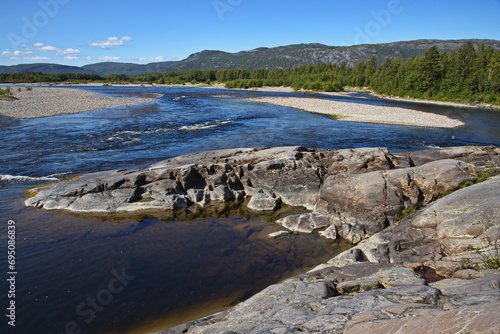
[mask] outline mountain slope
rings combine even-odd
[[[420,40],[378,44],[369,44],[343,47],[329,46],[321,44],[303,44],[284,46],[272,48],[262,48],[234,53],[230,53],[221,51],[207,50],[196,53],[181,61],[173,61],[142,64],[107,62],[92,64],[81,67],[52,64],[26,64],[10,66],[0,66],[0,73],[36,72],[51,73],[76,73],[97,74],[103,76],[114,74],[124,74],[132,76],[154,72],[171,72],[216,69],[256,69],[260,68],[273,69],[293,68],[298,66],[325,63],[339,64],[343,62],[348,66],[353,66],[359,61],[366,61],[375,56],[379,64],[387,57],[399,57],[405,59],[415,56],[423,55],[430,46],[437,46],[440,51],[455,51],[469,41],[476,46],[480,44],[493,47],[496,51],[500,50],[500,41],[494,40],[466,39],[463,40]]]
[[[57,64],[41,63],[36,63],[34,64],[24,64],[9,66],[0,66],[0,73],[19,73],[31,71],[32,72],[41,72],[49,74],[60,73],[73,73],[96,74],[95,72],[87,71],[81,67],[62,65]]]
[[[86,65],[81,67],[86,71],[89,71],[93,73],[96,73],[102,76],[106,76],[114,74],[125,74],[130,76],[134,76],[154,72],[159,72],[166,69],[171,66],[179,62],[175,61],[171,61],[167,62],[160,62],[145,64],[124,63],[112,62],[106,62]]]
[[[428,48],[434,45],[441,51],[451,51],[456,50],[469,41],[475,45],[484,44],[500,51],[500,41],[493,40],[452,40],[448,41],[434,40],[415,40],[417,41],[400,42],[381,44],[362,45],[343,47],[328,46],[321,44],[302,44],[285,46],[273,48],[262,48],[234,53],[229,53],[218,51],[205,51],[194,54],[179,63],[164,70],[166,72],[232,68],[245,69],[256,69],[260,68],[273,69],[278,69],[323,63],[339,64],[345,62],[347,66],[353,66],[359,61],[366,61],[375,56],[379,64],[387,57],[399,57],[407,59],[413,56],[423,55]]]

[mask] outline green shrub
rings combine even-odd
[[[496,249],[496,254],[494,255],[484,255],[482,256],[482,260],[483,264],[486,269],[500,269],[500,260],[498,252],[498,249]]]

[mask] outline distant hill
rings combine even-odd
[[[353,66],[359,61],[366,61],[375,56],[379,64],[387,57],[399,57],[405,59],[415,56],[423,55],[430,46],[437,46],[440,51],[451,51],[456,50],[469,41],[475,45],[482,44],[493,47],[496,51],[500,50],[500,40],[464,39],[462,40],[420,40],[378,44],[369,44],[343,47],[329,46],[321,44],[303,44],[284,46],[272,48],[261,48],[233,53],[211,50],[207,50],[196,53],[181,61],[173,61],[142,64],[107,62],[86,65],[81,67],[52,64],[26,64],[10,66],[0,66],[0,73],[16,73],[30,71],[48,73],[76,73],[97,74],[103,76],[114,74],[124,74],[132,76],[154,72],[170,72],[215,69],[256,69],[260,68],[273,69],[293,68],[298,66],[325,63],[339,64],[345,62],[347,66]]]
[[[24,64],[9,66],[0,66],[0,73],[19,73],[31,71],[34,72],[41,72],[49,74],[60,73],[78,73],[95,74],[95,73],[86,71],[81,67],[62,65],[57,64],[39,63],[33,64]]]
[[[125,74],[130,76],[134,76],[154,72],[158,72],[162,71],[179,62],[173,61],[168,62],[160,62],[145,64],[124,63],[112,62],[106,62],[93,64],[82,66],[82,69],[89,72],[98,74],[102,76],[106,76],[114,74]]]
[[[0,66],[0,73],[19,73],[31,71],[32,72],[40,72],[49,74],[60,73],[72,73],[95,74],[106,76],[114,74],[125,74],[132,76],[154,72],[159,72],[178,62],[172,61],[170,62],[163,62],[144,64],[109,62],[105,62],[86,65],[81,67],[52,64],[43,63],[15,65],[11,66]]]

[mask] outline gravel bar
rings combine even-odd
[[[353,103],[311,98],[281,97],[265,97],[263,98],[247,98],[244,100],[266,103],[298,109],[310,112],[334,116],[336,120],[341,120],[355,122],[383,124],[411,126],[442,128],[452,128],[465,125],[464,122],[441,115],[404,108]]]
[[[34,87],[29,91],[22,87],[20,92],[15,87],[13,90],[13,95],[18,100],[8,101],[0,101],[0,115],[23,119],[35,118],[78,113],[103,109],[116,106],[125,106],[135,104],[143,104],[152,102],[162,95],[160,94],[150,94],[152,97],[117,97],[101,96],[96,93],[80,89],[47,87]]]

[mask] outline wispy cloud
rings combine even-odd
[[[144,63],[163,62],[169,60],[180,60],[167,58],[163,56],[142,57],[132,58],[107,55],[99,57],[85,52],[75,48],[62,48],[56,45],[47,45],[41,42],[28,45],[24,44],[20,46],[20,50],[13,51],[6,49],[3,51],[0,50],[0,58],[4,57],[9,59],[34,61],[49,60],[55,62],[59,62],[81,60],[85,60],[89,62],[115,62],[119,61],[123,62]],[[109,37],[104,41],[88,42],[88,45],[108,49],[114,47],[123,46],[125,42],[132,40],[132,37],[124,36],[119,38],[115,37]]]
[[[37,42],[31,47],[27,45],[22,45],[23,51],[19,50],[11,51],[7,49],[1,52],[0,56],[9,57],[10,59],[31,60],[46,60],[53,59],[52,57],[45,55],[48,53],[52,53],[56,56],[64,56],[64,59],[69,60],[80,59],[81,51],[76,49],[70,48],[61,48],[54,46],[44,44],[40,42]]]
[[[161,62],[166,61],[164,57],[162,56],[158,56],[156,57],[143,57],[137,58],[137,61],[142,62]]]
[[[106,40],[102,41],[91,41],[87,42],[87,45],[90,46],[95,47],[99,47],[105,49],[109,49],[113,47],[119,47],[124,45],[124,42],[132,40],[132,37],[128,36],[124,36],[120,38],[116,37],[108,37]]]
[[[9,58],[14,59],[18,59],[21,57],[25,57],[30,55],[34,52],[27,50],[29,51],[24,51],[16,50],[12,52],[8,49],[7,49],[0,53],[1,56],[11,57]]]
[[[56,47],[52,46],[42,46],[37,49],[42,52],[57,51],[58,49]]]
[[[27,60],[39,61],[42,60],[49,60],[52,58],[48,57],[36,56],[34,57],[24,57],[21,59]],[[18,58],[20,59],[22,58]]]
[[[98,57],[97,60],[100,61],[117,61],[121,59],[120,57],[106,56],[104,57]]]
[[[58,49],[56,53],[59,55],[75,55],[80,54],[81,51],[76,49],[68,48],[66,49]]]
[[[45,52],[55,52],[57,56],[58,54],[59,56],[64,55],[70,55],[75,56],[81,53],[81,51],[76,49],[68,48],[65,49],[47,45],[47,46],[42,43],[39,42],[34,44],[34,46],[38,51]]]

